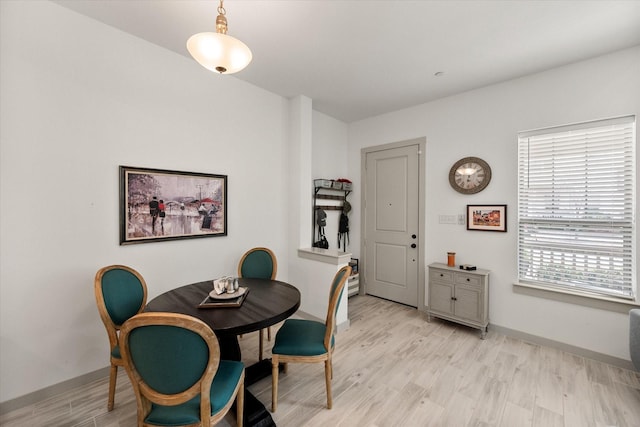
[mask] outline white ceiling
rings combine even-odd
[[[348,122],[416,105],[446,96],[567,64],[640,44],[640,1],[559,1],[473,1],[435,0],[431,1],[305,0],[227,0],[224,4],[229,27],[228,33],[246,43],[253,52],[253,61],[246,69],[233,76],[285,97],[304,95],[312,99],[314,109],[341,120]],[[186,40],[194,33],[215,30],[218,0],[55,0],[59,4],[187,57]],[[231,78],[211,73],[211,78]]]

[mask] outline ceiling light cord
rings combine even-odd
[[[226,11],[223,5],[223,0],[221,0],[219,5],[217,9],[218,15],[216,19],[216,32],[220,34],[227,34],[227,21],[225,15],[226,15]]]

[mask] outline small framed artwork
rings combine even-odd
[[[503,232],[507,232],[507,205],[467,205],[467,230],[492,231]]]
[[[120,166],[120,245],[192,238],[223,236],[227,235],[227,175],[222,175]]]

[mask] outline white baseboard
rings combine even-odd
[[[532,343],[549,347],[556,348],[562,351],[580,356],[605,363],[625,369],[633,371],[634,368],[630,360],[623,359],[564,343],[533,335],[490,323],[488,328],[501,334]]]
[[[78,387],[86,385],[92,382],[109,376],[110,367],[108,366],[92,372],[64,381],[31,393],[0,403],[0,415],[31,405],[66,392]]]

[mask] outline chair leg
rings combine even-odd
[[[244,383],[244,379],[239,387],[239,389],[236,398],[236,409],[237,427],[243,427],[244,402],[244,392],[245,388]]]
[[[277,356],[273,355],[272,358],[272,406],[271,411],[275,412],[277,408],[278,381],[279,368],[279,364]]]
[[[263,360],[263,342],[264,330],[262,329],[260,329],[259,334],[259,361]]]
[[[114,402],[116,385],[117,375],[118,366],[112,363],[110,367],[109,387],[108,396],[108,411],[112,411],[114,407]]]
[[[326,361],[325,359],[325,379],[326,383],[327,401],[327,408],[330,409],[332,408],[332,404],[331,383],[331,374],[332,376],[331,360],[327,359]]]

